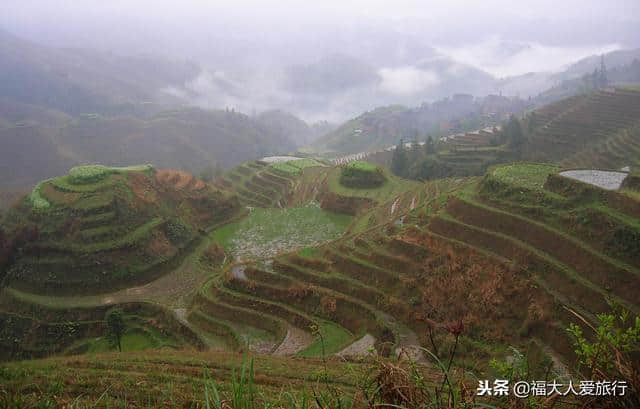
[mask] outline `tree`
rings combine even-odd
[[[210,164],[204,167],[199,174],[199,178],[206,182],[210,182],[216,178],[220,177],[224,172],[224,171],[218,162],[214,164]]]
[[[533,130],[537,125],[537,116],[535,111],[532,111],[529,117],[528,124],[527,128],[529,132],[532,132]]]
[[[410,151],[411,155],[411,162],[417,161],[420,155],[420,146],[418,140],[419,133],[416,129],[414,135],[412,142],[411,140],[411,147]]]
[[[599,74],[599,88],[604,88],[608,86],[608,80],[607,71],[604,60],[604,55],[601,55],[601,64]]]
[[[431,135],[429,135],[426,141],[424,146],[425,154],[428,155],[435,153],[435,148],[433,138]]]
[[[214,178],[218,178],[220,177],[224,174],[224,170],[222,166],[218,163],[216,163],[214,171]]]
[[[404,177],[406,176],[408,169],[408,161],[407,154],[405,148],[403,139],[400,140],[393,153],[391,164],[391,168],[394,173],[399,176]]]
[[[213,166],[209,165],[202,169],[199,175],[199,178],[205,182],[209,182],[213,179],[214,175],[214,171]]]
[[[600,75],[598,69],[596,68],[591,75],[591,88],[596,90],[600,88]]]
[[[511,115],[507,124],[505,127],[505,136],[510,146],[516,148],[522,145],[523,139],[523,135],[521,126],[520,122],[515,115]]]
[[[122,351],[121,343],[122,335],[124,334],[125,326],[123,316],[123,310],[119,308],[115,308],[108,311],[105,317],[105,320],[107,324],[108,332],[108,338],[112,345],[117,346],[119,351]]]
[[[418,168],[418,175],[417,175],[419,179],[426,180],[430,179],[432,176],[432,165],[429,158],[425,158],[420,164]]]

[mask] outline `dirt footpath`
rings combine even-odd
[[[374,347],[376,339],[370,334],[366,334],[361,338],[348,346],[341,351],[335,354],[340,357],[352,357],[365,356],[371,353],[376,354],[375,348]]]
[[[295,327],[289,326],[287,333],[283,341],[273,353],[274,355],[281,356],[287,356],[294,355],[308,346],[313,342],[313,336],[309,333]]]

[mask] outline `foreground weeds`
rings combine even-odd
[[[541,381],[568,380],[621,381],[628,385],[624,396],[590,397],[557,393],[519,398],[512,396],[479,396],[477,392],[482,379],[455,366],[459,340],[465,330],[461,323],[447,325],[445,329],[454,340],[450,345],[422,349],[430,364],[372,356],[363,361],[342,363],[339,367],[325,356],[310,367],[305,360],[272,361],[266,356],[254,358],[244,353],[239,364],[223,362],[227,357],[218,357],[217,366],[207,367],[207,363],[187,360],[178,354],[170,358],[165,355],[150,356],[147,361],[133,355],[129,366],[118,372],[118,364],[109,362],[108,358],[87,360],[69,360],[67,369],[58,368],[56,363],[38,366],[38,361],[0,367],[0,408],[14,409],[23,408],[146,408],[267,409],[276,408],[307,409],[404,408],[408,409],[485,408],[523,409],[580,408],[640,409],[640,317],[633,318],[625,311],[615,307],[612,313],[599,315],[599,326],[590,328],[594,334],[586,334],[576,325],[568,329],[574,340],[579,365],[572,370],[573,376],[554,373],[550,365]],[[504,360],[492,360],[489,365],[495,378],[509,381],[509,386],[539,376],[530,366],[528,358],[513,347],[511,356]],[[70,383],[68,374],[75,367],[79,375]],[[153,364],[160,365],[148,369],[141,375],[140,368]],[[256,358],[261,364],[260,375],[255,370]],[[303,368],[316,370],[313,374],[302,373]],[[46,372],[37,373],[36,367]]]

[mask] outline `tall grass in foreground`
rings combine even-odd
[[[247,361],[247,357],[245,353],[239,372],[234,369],[232,372],[231,383],[231,389],[226,400],[224,399],[215,381],[209,376],[208,372],[205,372],[204,391],[205,398],[204,403],[206,409],[254,409],[256,404],[257,396],[254,380],[254,363],[253,358]]]
[[[625,396],[609,397],[562,395],[520,397],[508,396],[477,397],[478,377],[455,366],[460,337],[465,329],[461,323],[437,326],[444,329],[455,339],[448,348],[434,344],[422,350],[433,365],[425,366],[412,361],[407,353],[407,359],[399,360],[376,356],[357,365],[344,365],[350,382],[344,382],[329,375],[326,353],[318,370],[303,388],[279,383],[280,391],[264,388],[256,382],[253,358],[245,354],[240,365],[232,370],[230,378],[220,383],[206,370],[202,379],[193,378],[193,389],[182,395],[171,383],[149,383],[142,394],[130,394],[133,390],[112,385],[104,389],[97,399],[84,397],[77,387],[97,387],[98,383],[91,383],[91,378],[85,378],[81,384],[67,385],[60,380],[46,385],[34,383],[21,390],[29,394],[8,390],[0,381],[0,409],[14,409],[155,408],[218,409],[353,409],[361,408],[434,409],[498,408],[503,409],[574,409],[640,409],[640,317],[633,317],[627,312],[614,308],[612,313],[598,315],[599,324],[592,328],[593,336],[584,334],[579,327],[572,326],[568,330],[575,340],[576,353],[581,365],[572,369],[574,380],[594,380],[625,381],[628,386]],[[543,379],[532,379],[534,375],[527,356],[512,347],[512,356],[502,361],[492,360],[491,365],[497,378],[509,380],[511,386],[517,381],[549,381],[558,376],[547,371]],[[10,381],[25,378],[25,369],[11,371],[0,366],[0,380]],[[306,374],[293,374],[292,378],[303,379]],[[72,394],[64,392],[68,386],[76,391]],[[321,343],[324,349],[323,333],[318,333]]]
[[[575,341],[576,354],[580,360],[580,366],[575,369],[575,374],[591,380],[610,380],[625,381],[629,387],[626,395],[615,397],[563,396],[559,394],[521,398],[511,396],[480,398],[475,394],[479,379],[472,374],[453,369],[459,339],[464,329],[462,322],[444,327],[454,336],[455,340],[449,351],[445,353],[432,344],[433,350],[422,348],[441,374],[441,381],[426,380],[423,367],[409,358],[403,362],[376,356],[365,368],[364,372],[359,374],[355,392],[347,393],[333,385],[327,375],[326,358],[323,353],[323,373],[314,386],[299,393],[285,392],[280,395],[278,402],[273,404],[257,403],[255,399],[259,394],[253,388],[253,359],[243,362],[239,377],[234,373],[231,385],[230,399],[223,400],[214,383],[208,383],[205,387],[206,408],[229,409],[281,408],[300,409],[350,409],[354,408],[439,409],[493,408],[516,409],[588,408],[635,409],[640,408],[640,318],[631,319],[629,313],[615,307],[612,313],[599,315],[599,326],[593,329],[595,336],[591,342],[576,325],[568,329]],[[509,380],[510,386],[519,381],[531,381],[532,374],[528,358],[512,347],[512,356],[503,362],[494,360],[490,363],[500,378]],[[579,373],[583,366],[587,369],[587,373]],[[544,381],[550,381],[548,369]]]

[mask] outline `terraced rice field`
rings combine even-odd
[[[638,131],[640,124],[640,91],[629,89],[619,88],[614,90],[606,90],[576,96],[548,106],[536,111],[536,128],[526,147],[526,157],[533,160],[561,162],[563,166],[575,168],[587,168],[616,169],[636,163],[640,146],[640,135]]]
[[[296,175],[300,174],[304,169],[311,167],[322,167],[327,166],[314,159],[295,159],[297,160],[283,161],[277,161],[270,164],[271,168],[281,173],[287,174]]]
[[[490,254],[528,266],[532,279],[559,305],[569,311],[577,312],[588,321],[595,322],[595,315],[610,309],[605,299],[610,298],[637,313],[640,309],[636,295],[640,288],[640,259],[637,254],[631,257],[615,250],[616,246],[625,246],[624,240],[616,242],[616,232],[630,229],[638,231],[637,221],[627,218],[620,210],[608,207],[607,203],[614,204],[617,200],[626,201],[630,200],[615,192],[605,203],[592,195],[590,199],[580,196],[579,184],[570,191],[571,182],[566,179],[567,188],[559,188],[556,182],[545,186],[545,176],[553,175],[555,168],[548,165],[519,164],[497,167],[491,175],[505,185],[491,184],[491,177],[475,192],[471,190],[461,191],[455,199],[449,200],[445,212],[432,219],[428,226],[430,231]],[[541,337],[548,337],[550,346],[559,350],[568,349],[567,340],[560,336],[566,317],[557,319]]]
[[[275,207],[280,208],[286,206],[287,198],[294,186],[294,180],[298,173],[298,169],[294,172],[282,172],[262,161],[250,162],[236,167],[232,169],[215,182],[220,186],[234,190],[243,205],[251,207],[260,207],[264,208]],[[273,165],[286,165],[286,161],[282,162],[275,161]]]
[[[326,270],[332,263],[329,257],[325,263],[321,261],[331,253],[323,254],[323,247],[334,250],[353,218],[324,211],[312,202],[304,206],[281,209],[253,209],[248,217],[215,231],[216,238],[241,265],[232,266],[224,278],[211,280],[201,291],[194,311],[215,320],[216,324],[200,319],[194,324],[206,334],[219,337],[221,333],[230,333],[231,337],[225,341],[226,348],[241,348],[243,332],[232,324],[240,316],[249,325],[267,332],[263,339],[276,340],[269,351],[276,354],[293,353],[303,356],[317,356],[321,354],[336,354],[363,338],[394,349],[394,333],[405,335],[396,339],[410,340],[411,345],[416,346],[418,341],[414,333],[378,307],[388,297],[377,289],[378,280],[372,281],[360,272],[349,275],[339,268]],[[395,214],[389,214],[388,207],[381,221],[400,217],[425,198],[421,193],[407,191],[419,187],[419,183],[407,182],[393,188],[345,190],[339,193],[376,197],[385,207],[395,201]],[[299,256],[290,256],[297,250],[312,257],[307,265]],[[365,263],[352,266],[357,271],[368,268]],[[368,348],[356,348],[351,348],[368,355]],[[256,351],[261,346],[249,343],[249,348]],[[394,288],[389,273],[383,273],[390,278],[385,282]],[[385,325],[391,326],[395,330],[384,330]],[[396,346],[404,345],[403,341]]]
[[[237,167],[224,177],[248,202],[262,200],[256,179],[273,181],[274,193],[265,196],[265,207],[250,207],[247,216],[214,230],[185,262],[157,293],[152,284],[113,294],[112,304],[129,300],[159,300],[175,312],[173,319],[185,324],[204,347],[217,350],[240,351],[291,357],[359,357],[375,354],[425,363],[431,359],[420,348],[434,344],[450,348],[458,321],[465,331],[459,342],[462,357],[454,364],[462,366],[506,353],[505,344],[539,351],[564,363],[574,351],[565,328],[571,323],[595,323],[597,314],[609,310],[608,297],[636,313],[640,312],[637,296],[640,286],[640,253],[625,247],[629,237],[640,233],[640,203],[630,196],[585,185],[557,174],[561,167],[533,162],[492,167],[484,178],[453,178],[423,183],[399,180],[389,175],[393,183],[370,189],[350,189],[338,184],[339,169],[325,169],[288,178],[276,175],[270,166],[256,162]],[[329,213],[313,202],[294,207],[275,208],[276,199],[294,196],[335,196],[340,200],[367,199],[372,203],[352,216]],[[13,297],[26,305],[50,302],[72,308],[88,306],[96,299],[72,300],[35,299],[13,291]],[[198,255],[215,242],[227,253],[220,267],[204,268]],[[150,334],[136,334],[130,340],[132,347],[171,346],[171,339],[159,344]],[[107,211],[86,216],[87,225],[111,217]],[[313,180],[314,195],[302,194],[307,179]],[[98,351],[104,346],[94,338],[83,346]],[[190,293],[173,293],[170,289],[181,287],[183,277]],[[180,176],[162,176],[164,182],[179,184]],[[84,233],[100,235],[99,224]]]
[[[320,245],[325,242],[337,239],[344,233],[352,218],[350,216],[337,214],[322,210],[316,203],[311,203],[303,207],[278,209],[266,209],[258,208],[251,210],[248,217],[223,227],[216,232],[216,239],[238,260],[261,259],[269,258],[279,253],[292,251],[297,248]]]

